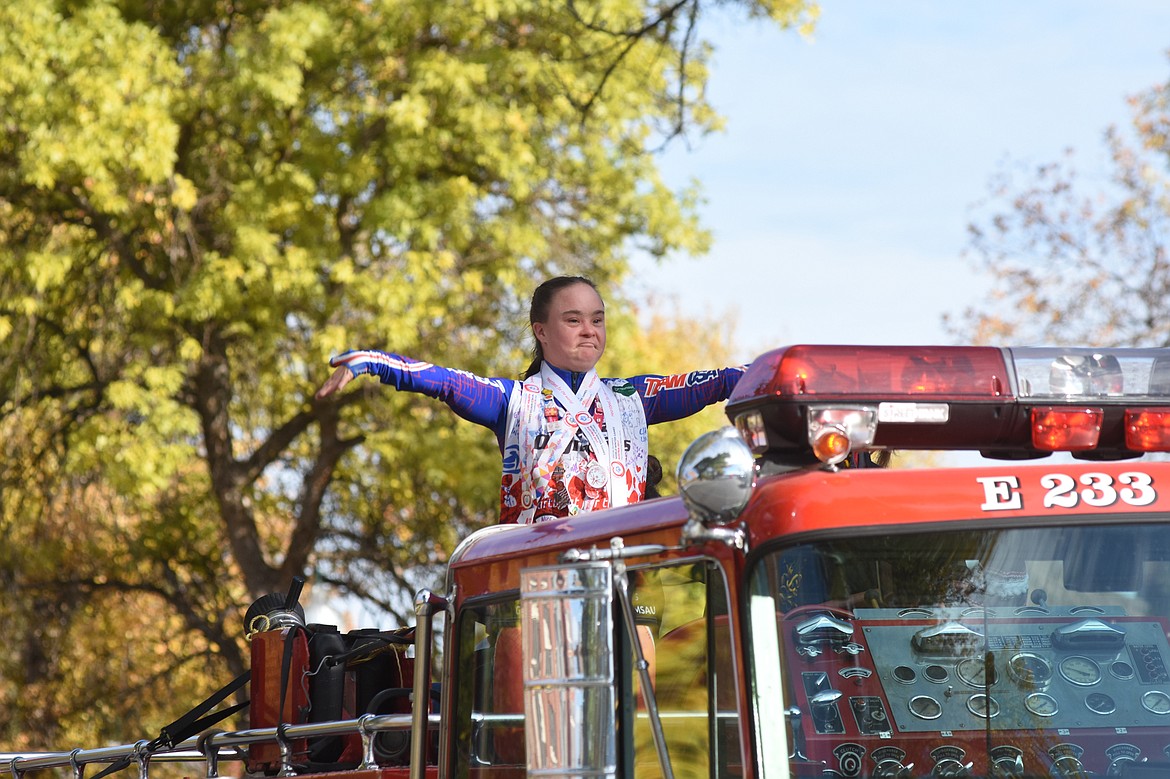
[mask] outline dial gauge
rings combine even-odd
[[[1032,693],[1025,698],[1025,707],[1032,713],[1038,716],[1045,717],[1050,717],[1055,715],[1059,710],[1059,706],[1056,700],[1051,696],[1045,693]]]
[[[941,716],[942,710],[942,706],[937,700],[932,697],[924,695],[912,697],[908,704],[911,712],[916,716],[920,718],[929,720],[936,719]]]
[[[1092,686],[1101,680],[1102,676],[1100,668],[1097,663],[1088,657],[1075,655],[1064,658],[1059,665],[1059,672],[1064,679],[1075,685],[1082,686]]]
[[[980,718],[985,719],[989,719],[998,715],[1000,710],[999,704],[993,697],[983,694],[975,694],[970,697],[967,702],[967,707],[970,712]]]
[[[1163,691],[1159,690],[1152,690],[1143,694],[1141,700],[1142,706],[1147,710],[1155,714],[1162,715],[1170,714],[1170,695]]]
[[[983,657],[971,657],[960,661],[956,668],[956,673],[960,680],[973,687],[984,688],[989,684],[993,685],[997,683],[997,674],[994,664],[985,662]]]
[[[923,676],[931,682],[940,683],[945,682],[949,677],[949,673],[946,667],[936,664],[927,665],[923,670]]]
[[[1027,652],[1022,652],[1015,655],[1009,660],[1008,667],[1010,675],[1023,687],[1041,687],[1045,685],[1051,680],[1052,672],[1052,667],[1046,660],[1038,655]]]
[[[1085,705],[1091,711],[1097,714],[1104,715],[1112,714],[1116,709],[1116,705],[1114,700],[1110,696],[1103,693],[1092,693],[1085,697]]]

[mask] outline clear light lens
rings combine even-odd
[[[1170,395],[1170,357],[1161,356],[1154,359],[1151,368],[1149,382],[1149,394],[1153,396],[1156,395]]]
[[[1032,409],[1031,415],[1033,447],[1043,451],[1081,451],[1096,448],[1099,438],[1104,414],[1102,409],[1094,408],[1072,408],[1039,407]]]
[[[1044,398],[1062,401],[1075,398],[1150,398],[1162,403],[1167,402],[1170,391],[1170,362],[1165,349],[1115,349],[1107,352],[1099,349],[1038,347],[1009,349],[1018,380],[1019,397]]]
[[[1124,393],[1124,382],[1120,364],[1115,356],[1108,354],[1075,354],[1061,356],[1052,362],[1050,372],[1050,391],[1056,395],[1079,396],[1118,396]]]
[[[735,425],[741,436],[754,455],[767,451],[768,447],[767,435],[762,414],[758,410],[736,415]]]
[[[1170,451],[1170,411],[1163,409],[1127,409],[1125,416],[1125,433],[1126,447],[1131,450],[1148,452],[1153,451]]]

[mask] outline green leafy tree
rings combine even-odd
[[[1127,132],[1112,127],[1105,136],[1111,167],[1108,180],[1096,191],[1090,191],[1076,169],[1071,151],[1064,160],[1029,169],[1006,170],[996,181],[984,216],[971,226],[971,253],[976,263],[993,281],[991,298],[948,324],[954,335],[983,342],[1170,346],[1170,182],[1166,177],[1170,158],[1170,84],[1162,84],[1130,99],[1133,123]]]
[[[0,737],[18,747],[150,732],[248,665],[239,616],[251,600],[302,574],[391,610],[467,531],[494,520],[498,455],[490,438],[427,399],[383,391],[371,383],[328,403],[312,400],[329,355],[355,345],[382,347],[486,374],[514,375],[521,365],[526,300],[536,279],[562,271],[590,273],[615,302],[630,251],[701,252],[707,241],[691,210],[695,192],[672,192],[660,180],[651,151],[679,133],[706,133],[720,122],[703,96],[708,50],[696,33],[704,3],[417,0],[192,0],[25,0],[0,4],[0,433],[7,447],[0,469],[0,581],[8,594],[0,608],[9,636],[0,653]],[[789,26],[807,26],[816,12],[802,0],[739,0],[741,12]]]

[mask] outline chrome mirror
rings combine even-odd
[[[735,520],[744,509],[755,486],[756,470],[753,455],[735,427],[728,426],[702,435],[689,446],[681,458],[677,474],[679,490],[691,516],[705,523],[726,524]]]

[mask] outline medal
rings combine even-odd
[[[599,489],[606,485],[608,480],[605,469],[597,462],[593,462],[589,464],[586,473],[586,481],[592,488]]]

